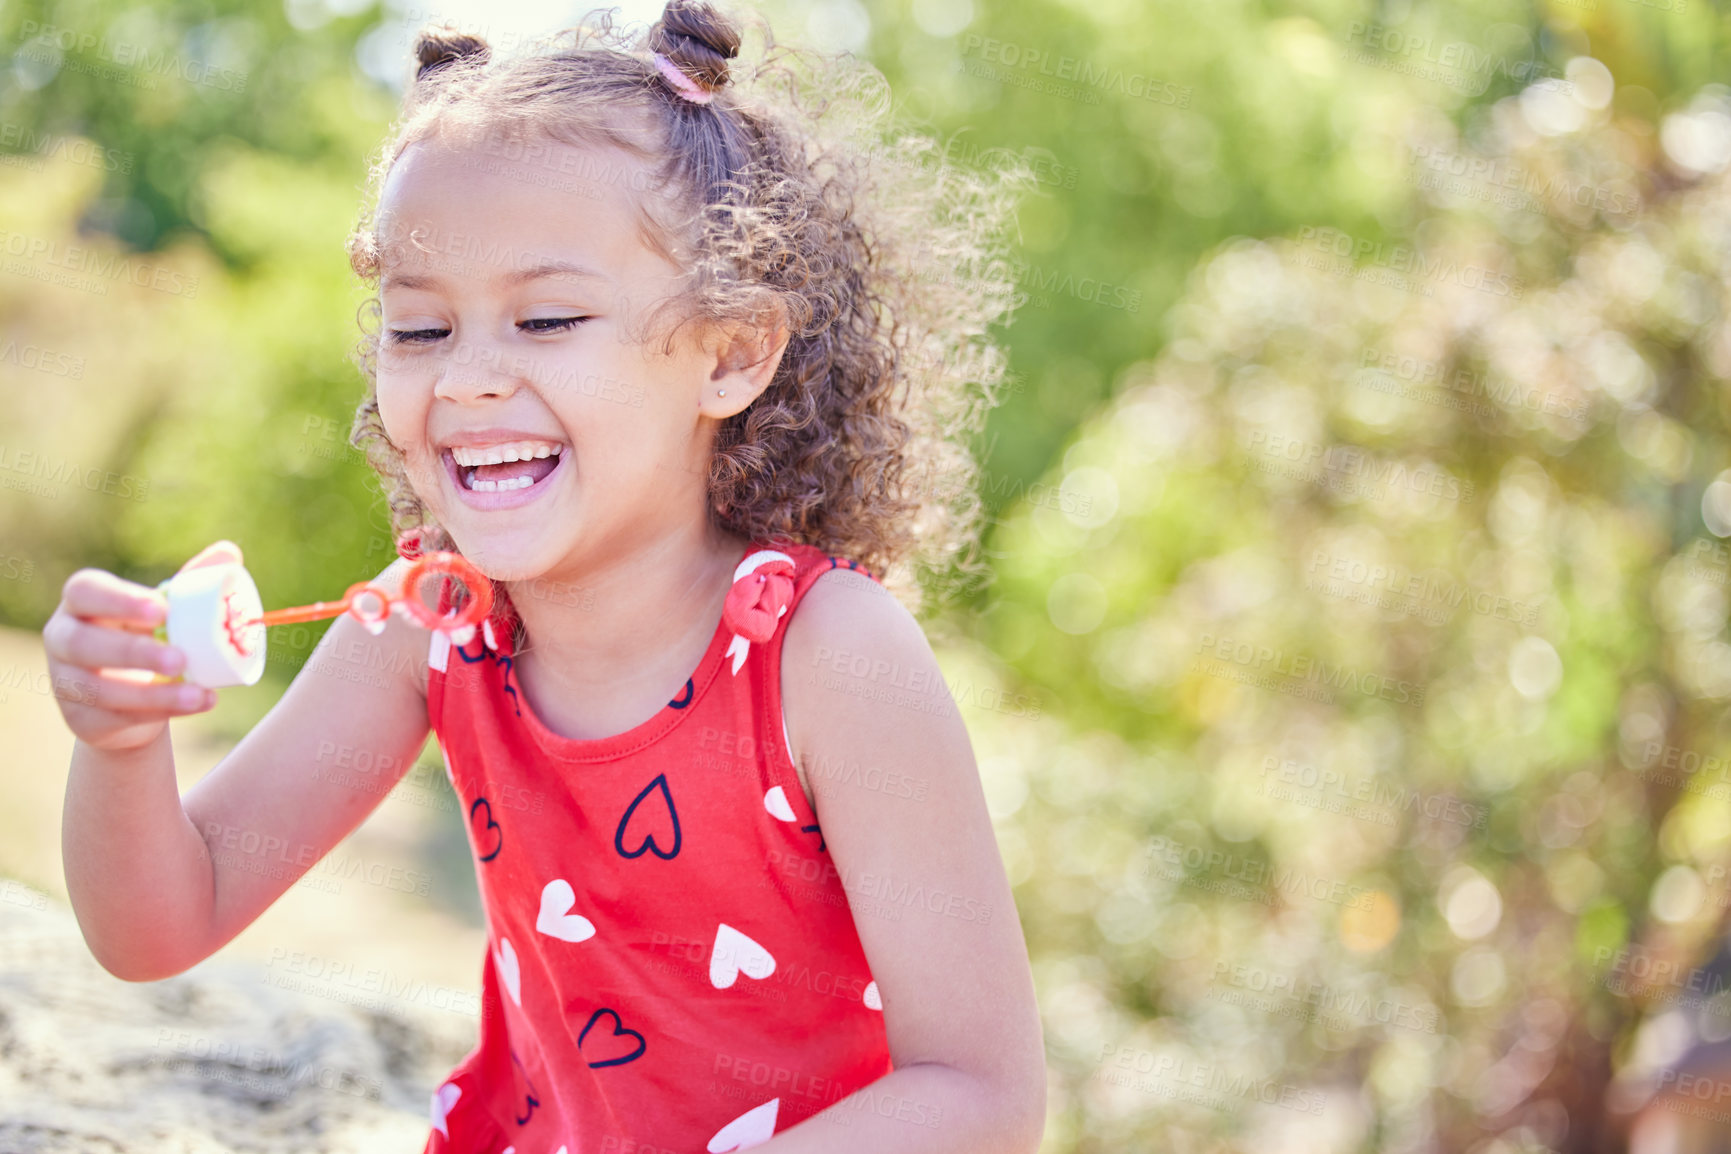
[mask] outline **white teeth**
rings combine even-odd
[[[561,443],[538,441],[523,441],[476,448],[452,446],[451,451],[453,460],[460,467],[465,468],[561,456],[564,447]],[[464,486],[471,491],[482,492],[510,491],[527,488],[535,483],[533,478],[526,475],[498,480],[484,480],[476,478],[472,473],[462,473]]]
[[[471,480],[469,487],[471,491],[483,492],[506,491],[526,488],[534,483],[530,477],[522,476],[499,481]]]
[[[452,457],[458,465],[466,467],[521,461],[561,454],[562,444],[539,441],[524,441],[480,448],[452,447]]]

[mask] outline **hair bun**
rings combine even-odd
[[[667,57],[691,79],[707,90],[714,91],[726,85],[729,79],[728,61],[737,56],[740,44],[740,35],[734,24],[703,0],[669,0],[659,21],[650,30],[647,43],[650,49]]]
[[[447,25],[424,28],[415,40],[414,53],[420,63],[415,78],[417,82],[442,66],[453,61],[472,60],[482,64],[489,58],[489,48],[485,40]]]

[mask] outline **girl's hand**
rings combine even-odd
[[[215,691],[188,683],[158,681],[155,675],[178,676],[186,666],[181,650],[158,641],[151,635],[167,618],[167,599],[162,592],[96,569],[81,569],[66,579],[61,602],[43,630],[53,692],[69,728],[84,744],[112,753],[149,745],[163,732],[170,717],[204,712],[215,704]],[[222,540],[201,551],[181,568],[242,561],[240,548]]]

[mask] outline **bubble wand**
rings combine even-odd
[[[239,562],[199,566],[179,573],[159,587],[168,599],[168,616],[157,635],[186,653],[185,680],[210,689],[258,682],[266,661],[266,628],[273,625],[301,623],[350,614],[375,636],[382,632],[392,611],[400,611],[423,628],[447,633],[459,644],[466,642],[493,609],[492,583],[461,555],[440,551],[421,556],[404,574],[403,594],[397,596],[372,581],[353,583],[340,600],[264,611],[254,580]],[[455,581],[469,594],[461,607],[440,612],[422,596],[423,582],[434,580],[435,601],[443,603],[444,581]]]

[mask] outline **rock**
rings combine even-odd
[[[304,974],[291,980],[255,963],[212,960],[162,982],[130,983],[111,976],[92,958],[70,909],[9,881],[0,904],[0,1154],[97,1153],[179,1154],[421,1151],[428,1133],[428,1101],[433,1090],[475,1042],[475,1017],[431,1010],[363,981],[331,981]]]

